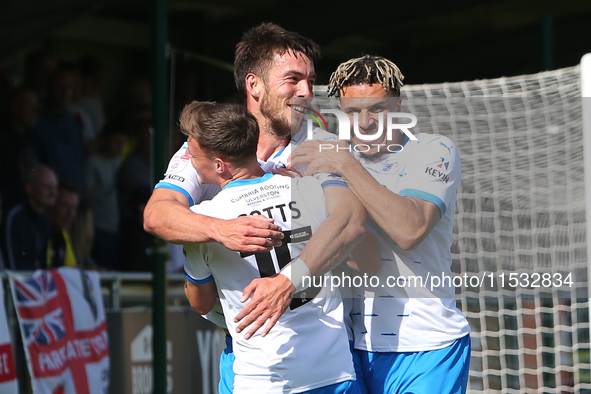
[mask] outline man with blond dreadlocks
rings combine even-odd
[[[366,295],[355,299],[352,313],[355,354],[364,376],[357,377],[365,382],[368,393],[464,393],[467,387],[470,353],[469,324],[456,305],[454,288],[451,283],[451,247],[455,208],[456,191],[461,177],[461,164],[457,149],[451,140],[438,134],[418,134],[412,138],[395,130],[387,141],[387,133],[380,130],[385,122],[378,120],[389,113],[400,112],[403,75],[395,64],[381,57],[365,56],[342,63],[330,78],[329,92],[340,96],[340,110],[349,116],[352,127],[348,149],[327,149],[312,141],[298,148],[292,155],[292,166],[303,162],[309,165],[306,174],[320,172],[339,174],[370,214],[367,225],[379,240],[382,263],[377,275],[383,287],[366,287],[355,293]],[[433,276],[450,278],[449,285],[431,288],[411,283],[410,278],[426,283]],[[390,278],[405,279],[407,283],[393,286]]]

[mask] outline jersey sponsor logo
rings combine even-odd
[[[254,188],[242,194],[235,198],[230,199],[232,203],[238,203],[242,201],[246,202],[249,206],[263,201],[280,197],[281,191],[290,188],[290,184],[278,184],[276,185],[266,185]]]
[[[189,155],[185,154],[179,157],[181,158],[178,159],[182,160],[187,161],[191,159],[191,157]]]
[[[438,178],[439,181],[443,183],[448,183],[450,178],[449,177],[446,173],[442,172],[435,168],[430,167],[426,167],[425,173],[432,176],[433,177]]]
[[[295,230],[292,230],[290,237],[291,242],[294,243],[308,241],[311,237],[312,233],[310,225],[306,227]]]
[[[427,164],[427,166],[434,166],[442,170],[444,170],[442,169],[448,170],[449,165],[449,161],[445,162],[445,158],[441,157],[439,157],[440,160]]]
[[[174,180],[180,182],[184,182],[185,180],[185,178],[178,175],[174,175],[170,174],[168,175],[166,175],[165,178],[166,179]]]

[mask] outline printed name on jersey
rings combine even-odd
[[[258,215],[262,215],[264,211],[268,218],[273,218],[273,212],[279,212],[283,221],[286,223],[287,219],[285,211],[286,204],[278,204],[280,205],[272,206],[258,210],[254,210],[248,213],[244,213],[238,216]],[[291,211],[291,215],[292,219],[297,219],[301,216],[301,212],[295,207],[296,203],[295,201],[291,201],[288,206],[289,210]]]
[[[178,175],[167,174],[164,179],[177,180],[175,181],[181,182],[185,182],[185,178]]]

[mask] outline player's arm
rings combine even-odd
[[[354,161],[352,165],[347,164],[347,168],[342,169],[341,174],[351,189],[363,204],[378,226],[384,230],[394,242],[404,250],[411,250],[415,248],[424,240],[440,219],[441,215],[440,209],[434,203],[415,197],[404,197],[389,191],[375,180],[358,162]]]
[[[308,173],[327,172],[339,174],[377,223],[390,237],[399,246],[405,250],[411,250],[418,246],[427,236],[439,220],[441,216],[441,210],[436,204],[416,197],[404,197],[390,191],[376,181],[354,157],[348,153],[346,149],[325,151],[319,156],[317,143],[311,142],[301,146],[292,156],[292,160],[309,163]]]
[[[190,211],[188,198],[181,192],[165,188],[157,188],[153,192],[146,206],[144,213],[144,229],[149,232],[169,242],[180,244],[214,242],[218,242],[232,250],[244,252],[261,252],[271,250],[273,246],[279,246],[283,236],[280,226],[275,225],[272,220],[267,218],[262,215],[241,217],[233,220],[223,220],[197,214]]]
[[[313,276],[322,275],[330,270],[346,259],[358,242],[364,238],[365,228],[366,211],[352,192],[346,187],[335,186],[324,189],[328,217],[322,224],[298,257],[305,262]]]
[[[185,282],[185,294],[192,308],[200,314],[205,315],[213,309],[217,301],[217,288],[213,279],[203,284],[197,284],[188,279]]]
[[[321,275],[327,272],[345,260],[354,247],[363,237],[365,230],[366,211],[351,191],[345,187],[337,186],[325,188],[326,205],[329,216],[322,224],[305,247],[297,260],[307,265],[311,275]],[[235,321],[240,323],[237,327],[237,333],[250,326],[249,330],[245,335],[246,340],[250,337],[268,321],[260,335],[265,336],[287,308],[296,289],[289,277],[280,274],[273,277],[257,279],[244,289],[241,301],[245,302],[251,297],[250,301],[236,317]],[[298,277],[302,275],[293,274]]]
[[[376,273],[380,269],[382,261],[379,251],[379,243],[376,236],[370,231],[366,231],[363,238],[355,247],[346,261],[348,266],[354,270],[372,275]]]
[[[213,309],[217,301],[218,293],[213,274],[207,262],[211,256],[208,244],[192,244],[184,246],[185,262],[184,268],[186,281],[185,282],[185,294],[192,308],[200,314],[205,315]]]

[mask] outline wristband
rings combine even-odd
[[[311,273],[308,267],[304,261],[299,258],[297,258],[285,266],[280,272],[280,273],[288,278],[292,283],[296,290],[295,291],[296,293],[302,291],[306,289],[310,286],[312,279]],[[304,287],[304,278],[308,277],[308,285]]]

